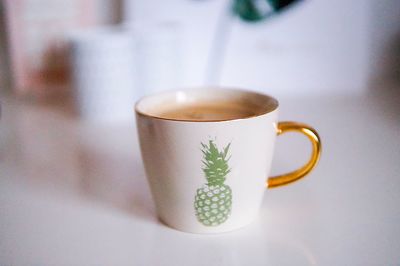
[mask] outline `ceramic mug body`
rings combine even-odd
[[[278,102],[269,96],[247,91],[220,88],[213,90],[207,89],[172,91],[144,98],[136,104],[136,118],[142,156],[146,173],[159,217],[165,224],[182,231],[196,233],[216,233],[229,231],[240,228],[252,222],[257,216],[266,189],[265,184],[270,170],[277,130]],[[164,104],[179,104],[186,101],[228,99],[231,97],[242,97],[266,107],[259,114],[245,118],[220,121],[192,121],[167,119],[156,116],[152,110]]]

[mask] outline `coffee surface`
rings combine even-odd
[[[211,103],[203,102],[201,103],[196,103],[181,105],[177,105],[163,108],[163,110],[160,110],[158,116],[163,118],[180,120],[201,121],[212,121],[227,120],[244,118],[249,117],[256,115],[256,111],[248,106],[242,105],[235,103]]]

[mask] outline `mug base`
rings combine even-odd
[[[227,233],[238,230],[243,229],[249,226],[258,219],[258,216],[250,220],[245,223],[241,223],[240,225],[225,226],[215,227],[207,227],[205,226],[201,227],[195,226],[191,227],[177,226],[173,224],[169,223],[162,218],[163,217],[158,216],[159,221],[164,225],[170,228],[181,232],[193,234],[213,235]]]

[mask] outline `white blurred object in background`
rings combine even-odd
[[[182,66],[181,28],[180,24],[173,21],[163,21],[159,23],[129,24],[124,25],[125,28],[133,33],[135,38],[135,61],[136,85],[139,93],[138,97],[164,90],[170,88],[175,88],[181,86]]]
[[[134,41],[131,33],[118,27],[106,27],[108,28],[93,29],[71,34],[71,61],[73,72],[73,79],[79,112],[83,119],[90,120],[97,122],[111,122],[126,121],[133,118],[133,105],[136,98],[134,80]]]
[[[376,39],[375,35],[371,34],[370,28],[378,22],[371,19],[371,15],[375,10],[371,7],[375,1],[356,0],[352,1],[339,0],[335,1],[302,1],[271,19],[258,23],[245,23],[237,18],[233,19],[232,30],[226,48],[220,79],[220,85],[230,85],[250,88],[270,93],[279,97],[287,95],[295,96],[338,93],[362,93],[368,85],[368,66],[371,56],[375,53],[369,46],[371,39]],[[163,1],[149,0],[145,1],[125,0],[125,20],[142,23],[173,19],[180,22],[184,27],[183,45],[184,49],[184,86],[194,86],[204,84],[204,78],[207,66],[207,60],[218,19],[229,7],[233,1],[229,0],[204,1],[176,0]],[[390,0],[389,7],[395,7],[395,0]]]
[[[125,0],[124,7],[124,22],[135,25],[160,25],[167,21],[174,21],[179,24],[179,35],[181,51],[181,68],[178,87],[183,86],[195,86],[204,85],[204,81],[209,54],[214,36],[214,32],[218,18],[231,0],[197,1],[199,0],[175,0],[163,1],[149,0],[145,1],[131,0]]]

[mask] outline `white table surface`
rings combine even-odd
[[[369,92],[365,95],[327,96],[294,99],[288,98],[281,99],[281,120],[295,120],[309,123],[319,131],[323,141],[323,153],[319,166],[306,179],[289,186],[267,191],[258,221],[243,229],[219,235],[197,235],[184,233],[168,228],[157,220],[138,151],[137,137],[133,118],[130,123],[115,125],[91,125],[53,105],[37,105],[15,100],[10,97],[2,97],[2,114],[0,128],[0,265],[299,265],[400,265],[400,109],[399,94],[391,93],[383,95]],[[273,175],[292,169],[305,161],[310,150],[308,141],[300,135],[288,134],[279,138],[273,165]]]

